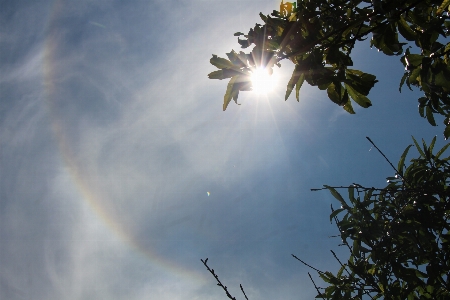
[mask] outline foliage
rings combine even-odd
[[[315,271],[328,286],[324,288],[318,287],[309,274],[318,294],[315,298],[336,300],[341,299],[450,299],[450,189],[448,185],[450,181],[450,157],[441,158],[450,143],[434,153],[435,136],[428,147],[422,139],[422,146],[413,138],[414,144],[419,153],[419,158],[412,159],[409,165],[405,167],[405,160],[411,145],[404,150],[396,169],[374,143],[373,144],[389,162],[396,172],[395,177],[388,177],[388,184],[385,188],[364,187],[358,184],[354,184],[348,187],[339,187],[323,186],[340,202],[341,208],[332,211],[330,221],[334,220],[339,230],[339,237],[343,240],[341,245],[349,249],[350,258],[344,263],[331,251],[341,266],[336,274],[319,270],[309,265],[294,255],[293,257]],[[208,267],[206,258],[203,262],[230,299],[234,299],[215,273]],[[336,190],[342,188],[348,189],[348,201]],[[241,284],[241,290],[247,299]]]
[[[420,154],[419,158],[411,160],[411,164],[405,168],[404,162],[411,145],[406,148],[398,164],[396,177],[388,177],[388,185],[382,189],[363,187],[357,184],[348,187],[348,202],[343,198],[336,188],[325,186],[340,203],[342,207],[331,212],[330,220],[334,219],[339,230],[343,245],[349,249],[350,257],[345,264],[338,260],[342,267],[336,274],[316,270],[320,276],[329,286],[323,289],[317,288],[318,294],[317,298],[328,299],[379,299],[450,299],[450,190],[448,186],[450,179],[450,157],[440,158],[450,144],[445,146],[434,155],[433,149],[436,140],[436,136],[428,147],[422,140],[422,148],[413,137],[414,144]]]
[[[364,108],[371,106],[371,102],[367,96],[377,80],[375,76],[352,68],[351,52],[356,42],[366,39],[371,35],[370,45],[386,55],[402,55],[400,60],[406,70],[400,81],[400,92],[403,85],[418,87],[425,95],[419,99],[419,112],[422,117],[426,117],[431,125],[436,125],[434,114],[445,115],[445,138],[450,137],[450,43],[443,43],[450,34],[449,0],[401,0],[397,1],[375,0],[299,0],[295,3],[281,2],[279,11],[275,10],[269,15],[260,14],[263,24],[256,24],[247,34],[235,33],[242,48],[254,46],[250,53],[232,51],[226,54],[227,59],[214,55],[209,62],[219,69],[207,75],[211,79],[230,79],[224,96],[223,111],[233,99],[237,103],[239,91],[248,91],[252,89],[250,78],[252,71],[259,67],[265,67],[271,73],[275,65],[280,66],[280,61],[287,58],[295,64],[293,74],[287,85],[286,100],[295,88],[297,101],[299,98],[299,91],[304,81],[313,86],[326,91],[331,101],[343,107],[349,113],[354,114],[351,99]]]

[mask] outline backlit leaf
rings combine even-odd
[[[372,105],[370,100],[365,96],[361,94],[354,89],[352,87],[350,84],[345,83],[345,86],[350,96],[356,103],[362,107],[367,108],[371,106]]]

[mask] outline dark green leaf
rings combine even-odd
[[[424,153],[417,142],[413,136],[412,137],[412,138],[417,149],[421,156],[425,158],[426,157]]]
[[[372,105],[370,100],[365,96],[359,93],[355,90],[353,88],[350,84],[345,83],[345,86],[351,98],[359,105],[365,108],[367,108],[371,106]]]
[[[420,116],[424,118],[425,116],[425,106],[418,105],[420,106],[418,107]]]
[[[406,40],[410,41],[414,41],[416,37],[416,33],[412,30],[403,17],[403,16],[400,15],[400,17],[398,21],[398,30],[400,33]]]
[[[355,188],[353,187],[349,187],[348,190],[349,195],[349,199],[352,204],[355,204],[356,202],[356,200],[354,196],[354,192]]]
[[[408,68],[417,67],[421,65],[424,58],[424,56],[417,54],[410,54],[405,56],[405,60]]]
[[[331,222],[333,218],[341,212],[345,210],[346,209],[340,208],[342,209],[337,209],[333,211],[330,215],[330,222]]]
[[[324,187],[328,189],[335,198],[342,204],[343,208],[347,208],[348,206],[345,201],[339,193],[333,188],[327,185],[324,185]]]
[[[444,136],[446,140],[449,138],[450,138],[450,124],[448,124],[445,129],[444,132]]]
[[[433,126],[437,126],[434,118],[432,110],[430,106],[426,106],[426,116],[429,123]]]
[[[408,145],[407,148],[406,148],[401,156],[400,161],[399,161],[397,170],[402,174],[403,174],[403,170],[404,162],[409,151],[409,150],[412,146],[413,145]]]
[[[348,95],[348,92],[345,88],[344,90],[344,95],[342,99],[342,102],[345,103],[343,107],[345,111],[346,111],[351,114],[355,114],[355,113],[352,106],[351,102]]]
[[[335,85],[336,84],[332,83],[328,86],[327,91],[328,97],[335,103],[339,105],[341,104],[341,84],[339,83]]]
[[[448,144],[447,144],[442,148],[439,150],[435,157],[435,159],[438,159],[447,149],[450,145],[450,143]]]
[[[430,153],[432,153],[435,145],[436,140],[436,136],[434,136],[431,143],[430,144],[429,149]]]
[[[408,76],[408,72],[405,72],[402,77],[401,80],[399,87],[399,92],[401,92],[401,89],[405,82],[405,81]],[[412,87],[408,86],[410,90],[412,89],[410,88]]]

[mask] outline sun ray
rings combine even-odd
[[[251,78],[253,89],[253,91],[259,94],[265,94],[269,93],[273,91],[275,86],[275,81],[273,76],[269,74],[268,70],[265,68],[260,67],[260,68],[255,69],[252,73]]]

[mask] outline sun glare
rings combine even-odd
[[[274,88],[274,80],[273,75],[271,76],[266,69],[262,68],[257,68],[252,74],[251,78],[253,89],[256,93],[261,94],[267,93],[272,91]]]

